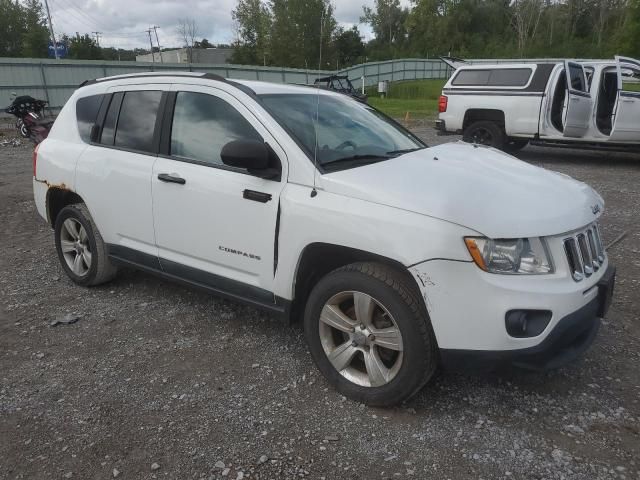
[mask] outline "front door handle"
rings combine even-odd
[[[262,203],[266,203],[272,199],[272,195],[268,193],[261,192],[247,189],[243,191],[243,198],[246,199],[256,201]]]
[[[186,180],[176,174],[159,173],[157,178],[161,181],[171,183],[175,183],[183,185],[186,183]]]

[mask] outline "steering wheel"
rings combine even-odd
[[[339,145],[335,147],[335,150],[342,150],[348,147],[350,147],[355,150],[357,147],[357,146],[354,142],[350,140],[346,140]]]

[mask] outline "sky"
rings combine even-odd
[[[183,0],[179,1],[161,0],[48,0],[56,38],[64,33],[71,35],[95,32],[101,32],[99,45],[126,48],[149,48],[149,37],[145,31],[151,26],[156,25],[160,44],[163,48],[181,46],[182,42],[176,32],[178,19],[188,17],[196,20],[200,38],[206,38],[212,43],[230,43],[235,39],[231,13],[238,0]],[[357,25],[367,41],[372,37],[371,29],[366,25],[358,23],[364,5],[373,6],[375,0],[333,0],[336,20],[345,27]],[[403,5],[408,5],[410,0],[400,0]],[[153,39],[154,47],[156,43],[154,34]]]

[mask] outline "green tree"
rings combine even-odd
[[[68,41],[69,49],[69,57],[73,59],[86,60],[98,60],[102,59],[102,53],[100,48],[92,37],[88,34],[81,35],[77,32],[75,37],[71,37]]]
[[[273,20],[271,31],[271,42],[270,55],[273,65],[313,69],[318,67],[320,63],[320,51],[322,56],[321,67],[327,69],[335,65],[335,49],[332,41],[337,25],[334,15],[332,6],[328,0],[271,0],[271,9]]]
[[[398,56],[402,56],[406,53],[407,41],[407,28],[406,24],[409,13],[408,8],[402,8],[400,4],[400,0],[376,0],[374,8],[367,7],[363,7],[363,14],[360,19],[362,23],[366,23],[370,25],[375,35],[375,40],[371,42],[370,49],[370,56],[375,59],[381,56],[391,58]]]
[[[24,22],[23,7],[18,3],[11,0],[0,0],[0,56],[11,57],[21,56],[22,50],[23,35],[25,30]]]
[[[25,29],[22,38],[22,56],[36,58],[48,56],[49,31],[46,25],[46,19],[39,0],[27,0],[24,5],[23,10],[24,25]]]
[[[200,41],[198,41],[194,42],[194,48],[206,49],[207,48],[212,48],[216,47],[207,40],[209,39],[204,38]]]
[[[270,39],[269,34],[272,21],[271,13],[266,5],[260,0],[239,0],[238,4],[232,12],[232,18],[236,24],[237,32],[237,40],[234,44],[235,49],[230,63],[247,64],[266,64]]]
[[[357,62],[365,53],[365,46],[361,38],[360,33],[357,27],[353,26],[351,29],[345,30],[340,27],[337,30],[334,40],[335,50],[340,67],[349,66]]]

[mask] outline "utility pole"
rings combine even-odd
[[[101,32],[97,32],[97,31],[95,32],[90,32],[94,34],[95,34],[96,39],[96,43],[98,47],[100,47],[100,43],[99,42],[101,34]]]
[[[49,28],[54,48],[54,54],[56,59],[59,59],[59,56],[57,48],[57,44],[54,31],[53,29],[51,17],[49,8],[47,0],[44,0],[46,10],[47,14]]]
[[[162,53],[161,50],[160,46],[157,32],[157,28],[161,28],[155,25],[152,27],[155,33],[157,45],[159,53],[161,63],[163,63]]]
[[[150,43],[152,59],[152,61],[155,65],[155,56],[153,51],[153,47],[151,33],[152,29],[151,28],[146,31],[148,34]]]

